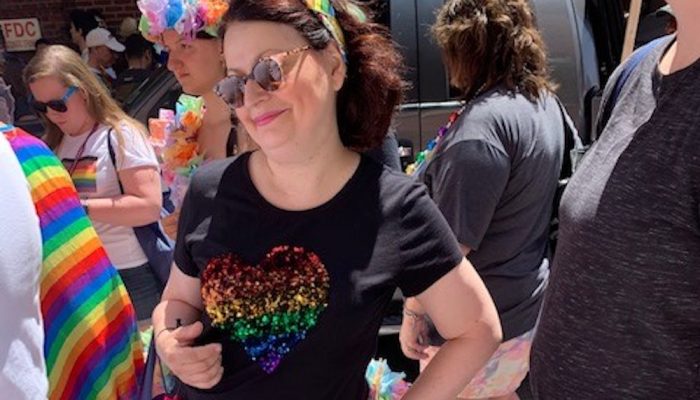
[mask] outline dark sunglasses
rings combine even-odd
[[[66,102],[77,89],[77,86],[70,86],[65,93],[62,98],[55,100],[51,100],[47,102],[41,102],[31,99],[31,105],[34,110],[41,113],[47,113],[47,107],[57,112],[63,113],[67,111],[67,107]]]
[[[282,67],[280,63],[282,59],[290,55],[301,53],[312,48],[307,45],[287,51],[278,53],[265,57],[259,59],[253,67],[250,74],[243,76],[232,75],[224,78],[216,85],[215,91],[220,98],[232,108],[241,108],[244,104],[244,96],[246,83],[251,79],[259,85],[265,91],[272,92],[278,89],[283,81],[284,76]]]

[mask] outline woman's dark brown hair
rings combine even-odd
[[[341,139],[344,145],[359,151],[379,146],[386,135],[397,105],[402,101],[405,84],[401,78],[402,66],[402,59],[390,38],[388,30],[381,25],[362,20],[362,16],[358,14],[358,9],[366,11],[348,0],[336,0],[332,1],[336,11],[336,16],[343,31],[346,43],[347,69],[346,81],[339,93],[337,106],[338,122]],[[315,13],[308,9],[303,0],[232,0],[230,8],[224,19],[223,30],[230,22],[241,21],[266,21],[289,25],[301,34],[313,48],[320,50],[326,48],[334,39]]]
[[[437,20],[432,29],[433,34],[445,57],[452,85],[461,90],[465,98],[470,99],[482,91],[491,89],[498,85],[504,85],[511,90],[517,90],[533,101],[538,98],[543,90],[554,91],[556,87],[551,80],[548,67],[546,50],[540,34],[535,25],[532,12],[527,0],[448,0],[438,13]]]

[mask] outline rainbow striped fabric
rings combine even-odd
[[[63,164],[69,172],[74,162],[76,164],[72,175],[72,180],[79,194],[97,193],[97,164],[98,160],[97,157],[91,156],[86,156],[77,161],[70,159],[64,159]]]
[[[49,399],[121,399],[134,399],[138,392],[138,381],[144,365],[142,346],[139,340],[134,310],[120,277],[108,258],[96,233],[81,206],[75,189],[67,173],[59,161],[41,141],[11,126],[0,123],[0,132],[4,133],[15,153],[27,178],[40,222],[43,242],[43,268],[41,276],[41,305],[44,322],[45,340],[44,349],[50,388]]]
[[[338,44],[340,51],[344,58],[347,58],[346,50],[347,48],[343,31],[336,16],[336,11],[330,0],[305,0],[306,6],[317,14],[325,27],[331,34],[333,38]],[[362,12],[358,7],[357,11],[361,14]]]

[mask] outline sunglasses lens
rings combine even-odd
[[[59,113],[63,113],[67,111],[67,106],[64,101],[58,100],[53,100],[46,103],[36,101],[32,101],[31,105],[34,110],[41,113],[47,113],[47,107]]]
[[[260,61],[254,66],[252,73],[254,80],[258,83],[260,87],[267,91],[273,91],[279,88],[282,78],[282,73],[281,68],[277,61],[268,58]]]
[[[47,109],[47,108],[46,104],[40,102],[34,101],[31,102],[31,107],[36,111],[40,113],[46,113]]]
[[[225,78],[218,83],[216,87],[216,91],[219,97],[227,104],[234,108],[238,108],[242,106],[244,101],[243,95],[245,89],[245,85],[240,77],[235,76],[231,76]]]
[[[280,65],[275,60],[269,59],[264,59],[255,64],[251,75],[257,84],[263,89],[267,91],[273,91],[278,89],[282,80],[282,73]],[[220,81],[215,88],[217,95],[226,103],[234,108],[241,108],[244,104],[244,98],[246,81],[248,78],[243,78],[236,76],[229,76]]]
[[[57,112],[63,113],[67,111],[67,107],[64,101],[60,100],[52,100],[47,103],[47,106],[53,110]]]

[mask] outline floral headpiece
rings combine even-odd
[[[310,10],[314,11],[321,21],[326,29],[330,32],[335,41],[337,42],[343,57],[347,62],[346,55],[346,43],[342,29],[337,19],[335,9],[330,0],[305,0],[306,5]]]
[[[193,39],[198,32],[203,31],[216,38],[223,16],[229,8],[228,1],[224,0],[138,0],[137,4],[142,14],[139,24],[139,29],[145,38],[153,42],[158,42],[162,33],[167,30],[172,29],[189,40]]]

